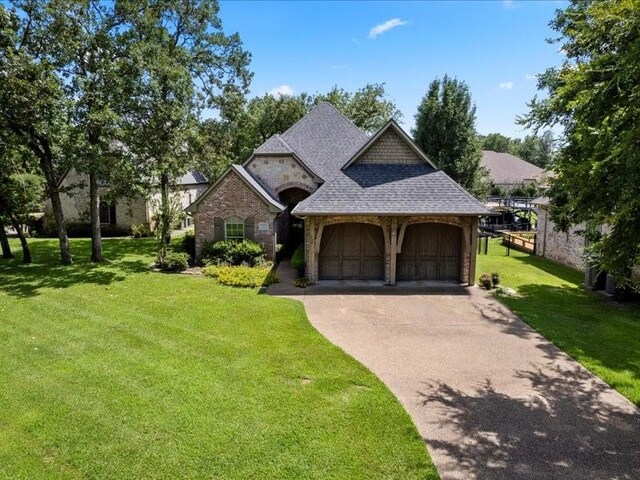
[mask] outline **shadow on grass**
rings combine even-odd
[[[145,258],[152,250],[152,245],[148,240],[118,239],[103,240],[105,262],[98,264],[88,262],[90,243],[87,239],[72,239],[72,250],[75,262],[73,265],[60,265],[56,240],[30,240],[34,263],[23,265],[18,258],[0,261],[0,292],[19,297],[30,297],[39,295],[41,290],[47,288],[62,289],[78,284],[108,285],[125,279],[128,274],[148,271],[152,257]]]
[[[431,451],[440,451],[454,458],[456,463],[474,472],[478,478],[534,480],[558,478],[579,480],[592,479],[640,479],[640,413],[632,406],[621,406],[605,386],[582,368],[562,368],[551,365],[543,370],[536,368],[515,373],[517,381],[526,383],[536,393],[526,398],[507,395],[496,390],[488,379],[471,393],[455,389],[444,383],[429,383],[419,394],[423,405],[437,406],[440,426],[453,429],[456,438],[428,442]]]
[[[493,302],[475,305],[485,320],[501,324],[503,332],[534,340],[537,331],[555,345],[540,339],[538,346],[549,360],[557,358],[561,351],[586,364],[600,365],[623,376],[614,379],[604,378],[632,399],[636,404],[640,403],[638,393],[640,386],[640,306],[631,304],[619,304],[592,292],[569,285],[563,287],[540,284],[520,285],[517,297],[498,296]],[[534,330],[523,324],[500,302],[504,303]]]
[[[516,260],[525,264],[541,270],[549,274],[559,278],[568,283],[579,285],[584,281],[584,272],[559,264],[545,258],[532,255],[519,255],[511,257]]]

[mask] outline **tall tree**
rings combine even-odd
[[[110,180],[111,175],[120,165],[123,150],[114,147],[122,143],[122,122],[135,84],[136,60],[129,46],[134,38],[129,30],[130,19],[117,13],[117,3],[107,3],[96,0],[51,0],[53,22],[52,27],[56,29],[58,42],[54,59],[58,73],[65,79],[64,88],[72,106],[71,133],[67,151],[74,156],[73,165],[77,171],[88,174],[92,248],[91,260],[95,262],[102,261],[101,229],[99,215],[99,180]]]
[[[499,133],[492,133],[487,135],[481,139],[482,145],[482,150],[488,150],[497,152],[501,152],[510,153],[512,148],[513,139],[505,136]]]
[[[8,259],[13,257],[13,256],[5,228],[5,222],[0,215],[0,245],[2,252],[2,258]]]
[[[216,0],[143,0],[122,0],[119,5],[123,13],[132,19],[132,34],[138,38],[137,50],[140,58],[145,59],[139,74],[132,128],[127,144],[137,156],[142,177],[149,179],[149,188],[160,188],[160,199],[157,217],[158,247],[158,262],[162,264],[166,253],[176,212],[172,201],[170,189],[177,179],[187,171],[193,161],[190,148],[199,131],[199,118],[203,109],[224,110],[229,102],[236,102],[238,96],[246,93],[251,76],[247,68],[251,56],[244,50],[238,34],[225,35],[218,15],[219,7]]]
[[[51,201],[60,247],[60,255],[62,264],[71,264],[72,260],[59,191],[59,179],[66,166],[60,148],[67,132],[69,112],[68,105],[63,89],[63,79],[57,76],[52,60],[52,51],[58,43],[49,5],[43,0],[15,1],[15,9],[9,9],[0,3],[0,91],[0,130],[11,131],[31,150],[37,159],[42,173],[46,181],[46,192]]]
[[[442,80],[436,79],[430,85],[418,108],[415,118],[416,125],[412,132],[415,141],[435,164],[465,188],[477,195],[486,193],[486,173],[480,164],[481,152],[475,129],[475,109],[468,86],[464,82],[445,76]]]
[[[591,253],[600,260],[601,266],[613,274],[621,284],[630,284],[633,280],[633,270],[640,261],[640,145],[640,61],[640,19],[637,0],[573,0],[566,9],[557,11],[552,27],[561,35],[557,40],[567,57],[562,66],[549,69],[538,78],[538,88],[547,92],[547,98],[531,100],[529,113],[520,119],[522,125],[540,128],[556,125],[563,128],[565,140],[554,162],[555,176],[550,190],[552,219],[563,229],[585,222],[589,231],[604,226],[602,236],[592,236]]]

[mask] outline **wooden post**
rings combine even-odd
[[[390,248],[390,269],[389,282],[392,286],[396,285],[397,244],[397,218],[392,216],[391,223]]]

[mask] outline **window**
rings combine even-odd
[[[225,239],[230,240],[244,240],[244,222],[241,218],[237,217],[230,217],[225,220]]]
[[[99,218],[101,224],[115,224],[116,217],[115,214],[115,204],[111,204],[107,202],[101,201],[99,205]]]

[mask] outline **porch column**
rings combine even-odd
[[[397,218],[392,216],[391,223],[390,248],[390,267],[389,284],[393,286],[396,285],[396,276],[397,254]]]
[[[469,283],[470,269],[471,241],[471,220],[466,217],[461,217],[462,237],[460,271],[460,283]]]
[[[306,272],[306,276],[309,281],[314,283],[317,281],[315,263],[316,265],[315,240],[315,217],[310,216],[305,218],[305,228],[306,232],[305,239]]]
[[[469,278],[468,285],[472,287],[475,283],[476,271],[476,256],[477,252],[478,232],[478,217],[471,218],[471,238],[469,266]]]

